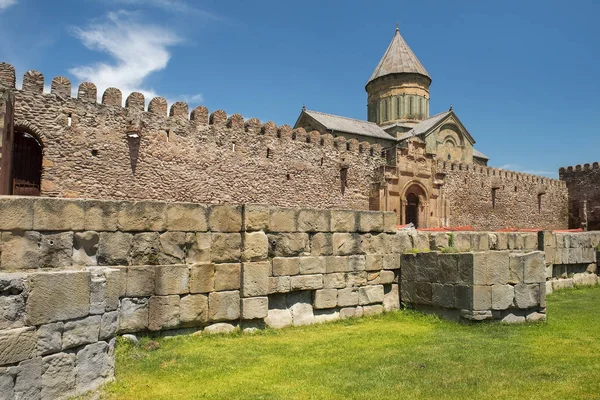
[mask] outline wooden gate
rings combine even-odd
[[[28,133],[20,131],[14,131],[14,138],[12,160],[12,194],[24,196],[39,196],[41,187],[42,157],[42,147],[40,142],[34,137]]]

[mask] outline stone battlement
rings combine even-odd
[[[596,170],[600,169],[600,165],[599,162],[595,162],[591,164],[587,163],[586,163],[582,165],[579,164],[574,166],[562,167],[559,169],[559,173],[561,177],[566,174],[567,174],[590,171],[592,170]]]

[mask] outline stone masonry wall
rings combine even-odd
[[[380,145],[373,145],[317,132],[306,132],[302,129],[293,130],[287,125],[278,127],[272,122],[262,123],[254,118],[246,120],[239,113],[228,117],[224,111],[209,112],[202,105],[189,112],[187,103],[175,102],[168,113],[166,99],[159,97],[152,99],[147,108],[142,93],[130,93],[122,107],[122,93],[116,88],[108,88],[102,96],[102,104],[97,103],[96,87],[88,82],[80,84],[76,98],[71,98],[71,85],[67,78],[59,77],[52,79],[51,93],[43,93],[44,77],[38,71],[29,71],[24,75],[22,90],[15,90],[15,129],[25,130],[39,138],[43,145],[42,195],[54,197],[116,199],[150,199],[212,203],[265,203],[280,206],[323,208],[369,209],[369,189],[377,169],[383,162]],[[0,83],[14,89],[14,67],[0,62]],[[347,171],[345,185],[341,178],[342,167]],[[135,132],[140,138],[127,138],[127,132]]]
[[[568,228],[567,191],[565,183],[558,180],[482,166],[438,162],[437,173],[445,174],[444,183],[441,190],[446,202],[448,219],[447,226],[460,226],[469,225],[478,230],[496,230],[502,228],[564,229]]]
[[[582,227],[588,230],[600,230],[600,167],[598,161],[592,164],[588,164],[572,166],[565,168],[560,168],[559,173],[560,180],[566,183],[568,189],[569,201],[569,228],[578,228]]]

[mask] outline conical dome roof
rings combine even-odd
[[[367,84],[380,77],[391,74],[402,73],[413,73],[423,75],[431,80],[431,78],[425,69],[400,34],[398,27],[388,48],[370,78]]]

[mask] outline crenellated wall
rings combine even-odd
[[[237,113],[230,116],[220,110],[211,113],[202,105],[190,112],[186,103],[177,101],[168,109],[167,101],[160,97],[150,99],[147,109],[142,93],[130,93],[122,108],[123,96],[118,88],[109,88],[103,93],[101,103],[97,103],[98,94],[94,83],[84,82],[78,87],[76,99],[71,97],[71,85],[66,77],[57,77],[52,80],[50,93],[43,93],[44,77],[39,71],[29,71],[23,76],[22,90],[15,90],[15,129],[25,130],[39,138],[43,145],[42,195],[55,197],[115,199],[152,199],[217,203],[259,202],[282,206],[365,209],[369,207],[369,189],[379,165],[383,163],[380,146],[367,143],[299,129],[293,130],[287,124],[279,127],[272,122],[262,123],[256,118],[246,119]],[[15,88],[15,70],[10,64],[2,63],[0,67],[0,84],[10,88]],[[134,132],[141,138],[128,138],[126,132]],[[347,179],[341,180],[342,168]]]
[[[589,230],[596,230],[600,229],[600,167],[598,161],[591,164],[578,165],[560,168],[559,173],[560,180],[566,183],[569,195],[569,228],[583,228]]]
[[[436,173],[442,174],[444,183],[441,189],[447,209],[447,226],[460,226],[469,225],[478,230],[493,230],[503,228],[562,229],[568,228],[567,195],[567,187],[564,182],[554,179],[478,165],[441,162],[437,163]]]

